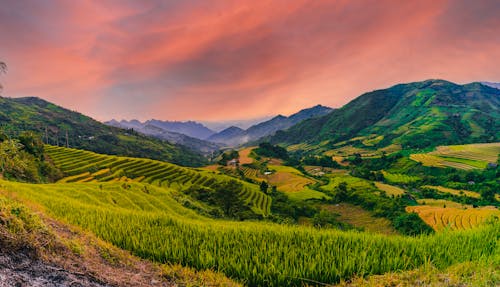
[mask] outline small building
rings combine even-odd
[[[487,166],[487,168],[492,169],[494,169],[498,167],[498,164],[493,162],[489,162]]]
[[[239,166],[239,160],[235,158],[235,159],[230,160],[227,162],[227,166],[232,166],[236,167]]]

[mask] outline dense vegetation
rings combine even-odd
[[[5,179],[9,179],[28,182],[50,182],[56,180],[62,176],[61,172],[45,157],[44,150],[44,146],[39,136],[32,132],[23,132],[16,138],[10,138],[0,132],[0,176]]]
[[[212,220],[200,216],[182,207],[171,197],[172,191],[162,188],[133,182],[128,189],[119,183],[105,183],[34,185],[2,182],[2,188],[20,197],[41,203],[52,215],[92,231],[100,237],[140,256],[161,262],[176,262],[202,269],[209,268],[221,271],[229,276],[243,281],[249,286],[300,286],[316,282],[331,283],[357,275],[380,274],[393,270],[406,270],[429,264],[442,269],[457,263],[472,261],[499,264],[498,235],[500,231],[498,223],[493,223],[482,228],[468,231],[448,232],[414,238],[395,236],[386,236],[354,232],[344,232],[258,223],[240,223]],[[149,192],[144,192],[145,186]]]
[[[207,161],[200,155],[184,147],[148,137],[137,133],[132,130],[125,130],[107,126],[84,115],[63,108],[38,98],[0,98],[0,116],[1,128],[6,135],[14,137],[25,131],[34,131],[40,134],[44,142],[54,145],[68,146],[103,153],[157,159],[187,166],[198,166],[203,164]]]
[[[286,131],[277,132],[275,136],[271,138],[271,143],[307,143],[318,144],[326,140],[333,145],[343,141],[355,138],[377,135],[378,139],[368,145],[379,148],[396,143],[401,145],[405,148],[426,148],[439,145],[500,141],[500,90],[477,83],[459,85],[441,80],[428,80],[428,81],[397,85],[387,89],[374,91],[360,96],[343,107],[323,117],[310,119],[298,124]]]

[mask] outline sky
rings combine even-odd
[[[398,83],[440,78],[459,83],[478,81],[500,82],[500,0],[414,1],[299,0],[251,1],[184,0],[180,1],[87,0],[11,0],[0,3],[0,60],[8,64],[8,73],[0,76],[0,83],[5,87],[1,96],[12,97],[36,96],[101,120],[118,119],[145,119],[221,121],[253,119],[279,114],[287,115],[317,104],[340,107],[365,92],[388,87]]]

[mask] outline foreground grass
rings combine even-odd
[[[39,260],[48,266],[56,266],[68,272],[89,278],[94,281],[105,283],[114,286],[219,286],[242,286],[219,273],[208,270],[199,271],[176,264],[159,265],[134,257],[127,252],[97,238],[92,234],[84,231],[77,227],[62,223],[40,212],[40,207],[33,203],[23,204],[16,200],[5,196],[3,191],[0,191],[0,256],[5,252],[18,257],[25,253],[34,261]],[[20,272],[29,272],[29,268],[23,268]],[[47,267],[50,272],[54,267]],[[38,278],[33,277],[33,283]],[[79,282],[72,282],[79,286]],[[55,282],[59,279],[54,278]]]
[[[121,248],[132,251],[135,255],[163,263],[175,263],[201,270],[208,269],[221,272],[250,286],[301,286],[311,282],[334,283],[354,277],[380,274],[400,270],[411,270],[430,264],[440,270],[459,263],[472,261],[483,262],[499,258],[499,246],[500,224],[491,224],[477,229],[453,232],[447,231],[433,235],[413,238],[400,236],[387,236],[364,233],[329,230],[261,223],[219,221],[203,218],[177,204],[174,200],[169,199],[169,190],[147,185],[147,193],[142,184],[133,184],[125,188],[120,183],[35,185],[6,182],[1,182],[2,188],[12,195],[42,204],[50,215],[93,232],[99,237]],[[121,195],[119,201],[116,193]]]

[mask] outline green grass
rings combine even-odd
[[[489,163],[496,163],[498,160],[498,156],[500,153],[500,143],[486,143],[482,144],[455,145],[445,146],[440,146],[435,149],[437,150],[424,154],[413,154],[409,157],[415,161],[421,162],[424,166],[449,167],[466,170],[475,169],[485,169]]]
[[[335,283],[351,277],[385,273],[390,271],[411,270],[430,263],[438,268],[445,268],[458,263],[470,261],[481,261],[499,257],[500,249],[498,239],[500,224],[489,225],[473,230],[440,233],[433,235],[416,237],[388,236],[350,231],[320,230],[314,228],[251,222],[236,222],[207,219],[180,205],[170,196],[174,191],[156,186],[132,183],[126,188],[120,183],[75,183],[35,185],[0,181],[1,189],[10,196],[42,204],[50,215],[93,232],[99,237],[133,253],[138,256],[160,262],[178,263],[200,269],[212,269],[244,282],[249,286],[300,286],[314,282]]]
[[[383,170],[383,175],[385,179],[386,180],[390,183],[399,184],[406,184],[419,181],[421,179],[420,178],[416,176],[412,176],[404,174],[395,173],[391,173],[384,171]]]
[[[271,197],[261,192],[257,185],[238,180],[225,175],[218,175],[205,171],[201,171],[155,160],[102,155],[87,151],[51,146],[45,147],[47,153],[55,163],[67,176],[59,182],[66,183],[85,181],[97,181],[101,182],[121,180],[124,181],[131,181],[138,178],[142,182],[154,184],[160,186],[170,186],[175,185],[179,188],[187,187],[195,183],[209,188],[221,181],[236,180],[243,186],[241,190],[236,190],[231,192],[237,192],[245,202],[249,204],[255,212],[265,216],[269,214],[272,201]],[[207,180],[199,181],[199,177],[208,177],[214,179],[211,181]]]

